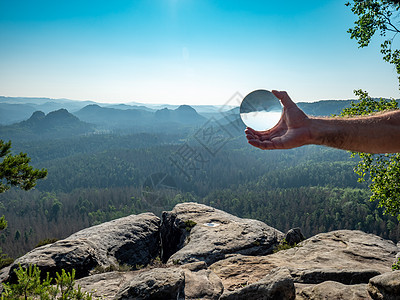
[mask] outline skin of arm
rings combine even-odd
[[[338,117],[332,118],[309,117],[302,111],[297,106],[290,98],[286,92],[272,91],[277,98],[282,102],[283,108],[282,117],[276,126],[269,130],[263,131],[256,131],[250,128],[245,129],[246,136],[250,144],[263,150],[278,149],[289,149],[309,144],[313,144],[360,152],[375,153],[391,153],[400,152],[400,110],[384,112],[369,116],[364,116],[349,118]]]

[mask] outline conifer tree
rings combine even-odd
[[[2,193],[9,189],[12,186],[18,186],[24,190],[29,190],[35,187],[37,179],[44,179],[47,175],[47,170],[43,169],[35,169],[29,165],[31,159],[27,155],[26,153],[21,153],[14,155],[11,154],[11,141],[7,142],[0,140],[0,159],[3,159],[0,163],[0,193]]]

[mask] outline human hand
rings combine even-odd
[[[264,131],[257,131],[251,128],[246,128],[245,133],[250,144],[263,150],[278,149],[289,149],[305,145],[311,140],[310,126],[311,121],[309,117],[301,110],[297,106],[290,98],[286,91],[277,91],[273,90],[272,92],[281,102],[283,106],[283,112],[280,121],[271,129]]]

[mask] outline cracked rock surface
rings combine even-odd
[[[164,212],[161,219],[150,213],[128,216],[82,230],[63,240],[37,248],[16,260],[14,264],[0,271],[0,281],[15,281],[14,269],[20,264],[24,267],[35,263],[45,276],[47,271],[52,276],[63,269],[76,271],[76,284],[81,286],[83,291],[93,292],[93,296],[104,299],[204,299],[208,300],[259,299],[400,299],[400,271],[392,271],[391,267],[400,250],[393,242],[361,231],[341,230],[318,234],[303,241],[300,229],[296,228],[286,234],[292,240],[293,248],[273,253],[274,248],[285,237],[283,233],[260,221],[240,218],[208,206],[195,203],[180,203],[172,211]],[[133,269],[123,272],[128,266]]]

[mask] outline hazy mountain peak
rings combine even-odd
[[[192,107],[188,105],[181,105],[175,110],[178,111],[192,112],[196,112],[197,114],[197,111]]]
[[[45,113],[41,111],[35,111],[32,115],[27,121],[29,122],[41,120],[45,118]]]
[[[199,119],[203,119],[203,117],[198,114],[196,110],[192,107],[188,105],[181,105],[174,111],[176,116],[182,121],[186,122],[190,122],[195,121]]]
[[[159,120],[169,120],[171,117],[171,110],[167,108],[162,108],[164,109],[157,110],[155,113],[155,117]]]
[[[100,105],[96,104],[90,104],[82,108],[82,110],[87,109],[101,109],[102,107]]]
[[[71,115],[68,111],[67,109],[63,108],[56,110],[48,113],[47,116],[56,115],[60,115],[58,116],[65,115]]]
[[[205,118],[198,114],[196,110],[192,107],[188,105],[180,105],[179,107],[174,110],[169,109],[165,108],[158,110],[155,112],[155,116],[158,120],[163,121],[168,121],[181,123],[188,124],[200,122],[202,122]]]

